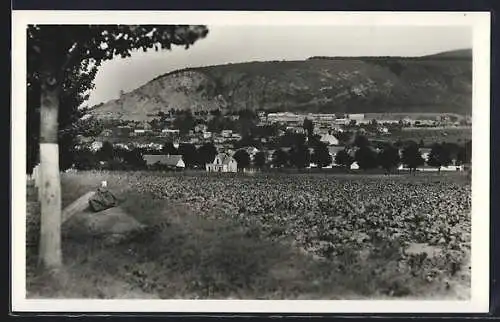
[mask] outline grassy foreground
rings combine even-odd
[[[128,238],[120,243],[110,245],[105,238],[78,231],[78,225],[64,225],[63,251],[65,270],[56,279],[45,275],[36,268],[36,247],[27,247],[27,298],[100,298],[221,299],[337,299],[413,297],[442,298],[447,296],[455,298],[467,289],[458,282],[455,287],[445,290],[412,278],[397,268],[398,263],[394,259],[395,250],[387,246],[374,257],[362,259],[342,256],[326,261],[313,257],[286,243],[261,238],[251,227],[244,227],[234,218],[219,216],[200,216],[183,203],[159,198],[145,192],[138,192],[133,185],[127,185],[127,174],[82,173],[62,176],[63,207],[87,192],[96,188],[102,180],[107,179],[110,188],[123,200],[119,208],[142,224],[155,225],[163,224],[161,230]],[[29,203],[28,218],[36,217],[38,212],[36,205]],[[28,202],[34,197],[33,189],[29,187]]]

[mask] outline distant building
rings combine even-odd
[[[332,158],[333,162],[335,162],[335,158],[339,151],[341,151],[345,149],[345,147],[343,146],[329,146],[328,149],[329,153]]]
[[[256,147],[250,146],[248,147],[243,148],[243,150],[245,150],[249,155],[252,160],[254,157],[259,151]]]
[[[159,151],[162,149],[163,145],[158,143],[154,143],[153,142],[149,143],[145,143],[139,144],[141,143],[135,143],[134,146],[138,148],[145,148],[153,150]]]
[[[349,119],[345,118],[337,118],[339,119],[335,119],[333,122],[334,125],[347,125],[350,121]]]
[[[363,122],[365,119],[365,115],[363,114],[348,114],[348,119],[349,121],[354,120],[357,122]]]
[[[182,155],[144,155],[143,158],[146,161],[146,165],[149,167],[161,166],[166,167],[172,169],[183,169],[185,168],[185,164],[182,158]]]
[[[414,121],[410,118],[408,117],[406,117],[402,119],[403,124],[409,125],[413,124]]]
[[[137,135],[144,135],[152,132],[152,130],[150,129],[140,128],[138,128],[134,130],[134,134]]]
[[[232,130],[222,130],[221,132],[221,136],[225,138],[230,138],[232,135]]]
[[[335,114],[328,114],[322,113],[318,114],[314,113],[308,113],[306,117],[314,122],[321,123],[327,123],[336,120],[337,118]]]
[[[131,127],[129,126],[118,126],[111,131],[113,131],[113,135],[117,137],[126,137],[130,136],[131,132],[133,131]]]
[[[420,148],[420,152],[422,156],[422,157],[425,161],[426,163],[429,159],[429,157],[431,150],[430,148]]]
[[[93,139],[93,138],[82,136],[84,135],[78,135],[77,134],[76,139],[79,144],[91,143]]]
[[[337,145],[339,144],[339,140],[334,136],[330,134],[325,134],[321,136],[320,141],[324,143],[325,143],[330,146],[333,145]]]
[[[104,129],[100,134],[101,137],[110,137],[113,133],[114,132],[110,129]]]
[[[180,132],[180,130],[178,129],[163,129],[161,132],[165,134],[179,134]]]
[[[305,131],[303,127],[297,126],[287,126],[286,129],[287,132],[292,133],[305,134]]]
[[[194,131],[197,133],[201,133],[206,132],[208,128],[207,125],[203,124],[197,124],[195,127]]]
[[[202,134],[204,139],[208,139],[212,137],[212,132],[203,132],[203,134]]]
[[[116,144],[115,145],[115,146],[121,148],[125,150],[131,150],[129,146],[129,145],[122,143],[118,143]]]
[[[96,141],[92,142],[90,146],[90,150],[95,151],[97,151],[101,149],[103,145],[103,142],[99,141]]]
[[[357,162],[353,162],[350,167],[351,170],[358,170],[359,168],[359,166]]]
[[[267,117],[267,120],[271,122],[282,122],[286,123],[297,122],[303,122],[305,118],[305,115],[302,115],[289,112],[281,112],[279,113],[269,113]]]
[[[137,135],[143,135],[147,133],[152,132],[152,128],[150,124],[146,122],[144,122],[144,123],[136,127],[135,128],[133,132],[133,135],[139,136]]]
[[[382,127],[378,128],[379,133],[384,134],[388,134],[389,132],[388,128],[386,127]]]
[[[218,153],[220,154],[217,154],[212,163],[207,163],[206,166],[206,171],[209,172],[237,172],[237,163],[235,159],[227,154],[223,153]]]
[[[343,132],[344,130],[343,131],[343,126],[339,124],[333,124],[328,127],[331,131],[339,132]]]
[[[416,167],[416,171],[425,172],[434,172],[443,171],[447,172],[452,171],[466,171],[464,167],[465,166],[457,166],[453,165],[438,167],[434,167],[426,165]],[[403,170],[407,171],[410,169],[402,165],[398,166],[398,170]]]

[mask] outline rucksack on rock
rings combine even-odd
[[[92,211],[97,212],[102,211],[109,208],[115,207],[118,203],[118,201],[114,194],[112,193],[107,189],[106,188],[100,187],[94,195],[89,200],[89,205]]]

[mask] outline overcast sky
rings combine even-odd
[[[350,26],[209,26],[209,33],[206,38],[197,42],[188,50],[178,47],[170,51],[152,52],[136,52],[129,58],[123,59],[117,58],[101,65],[95,80],[95,87],[87,104],[90,106],[117,98],[120,90],[131,91],[159,75],[182,68],[251,61],[286,60],[301,60],[313,56],[418,56],[450,50],[472,48],[472,29],[468,27],[416,27],[402,26],[398,27]]]

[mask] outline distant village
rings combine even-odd
[[[376,138],[390,136],[393,131],[400,131],[404,128],[450,128],[471,127],[471,118],[442,114],[421,116],[413,118],[409,115],[366,113],[368,114],[333,114],[311,113],[303,114],[288,112],[267,112],[263,111],[223,115],[219,112],[189,112],[172,110],[167,113],[160,112],[156,115],[150,115],[150,121],[145,122],[129,121],[120,121],[106,127],[95,137],[79,137],[78,149],[86,148],[95,152],[100,150],[106,142],[111,142],[114,147],[128,151],[139,149],[143,150],[143,158],[147,165],[164,164],[171,167],[184,168],[183,155],[173,155],[162,153],[166,143],[171,144],[175,149],[184,144],[191,144],[198,149],[205,144],[213,144],[217,151],[217,157],[205,166],[206,171],[236,172],[237,164],[232,157],[238,150],[246,151],[252,164],[258,152],[265,153],[265,162],[271,166],[276,150],[280,149],[286,152],[290,150],[294,138],[303,136],[306,143],[311,136],[326,146],[332,162],[325,167],[334,167],[337,153],[346,149],[347,133]],[[421,146],[422,156],[426,159],[431,150]],[[350,166],[351,170],[360,167],[354,162]],[[312,161],[307,167],[317,167]],[[310,154],[314,153],[314,149],[310,147]]]

